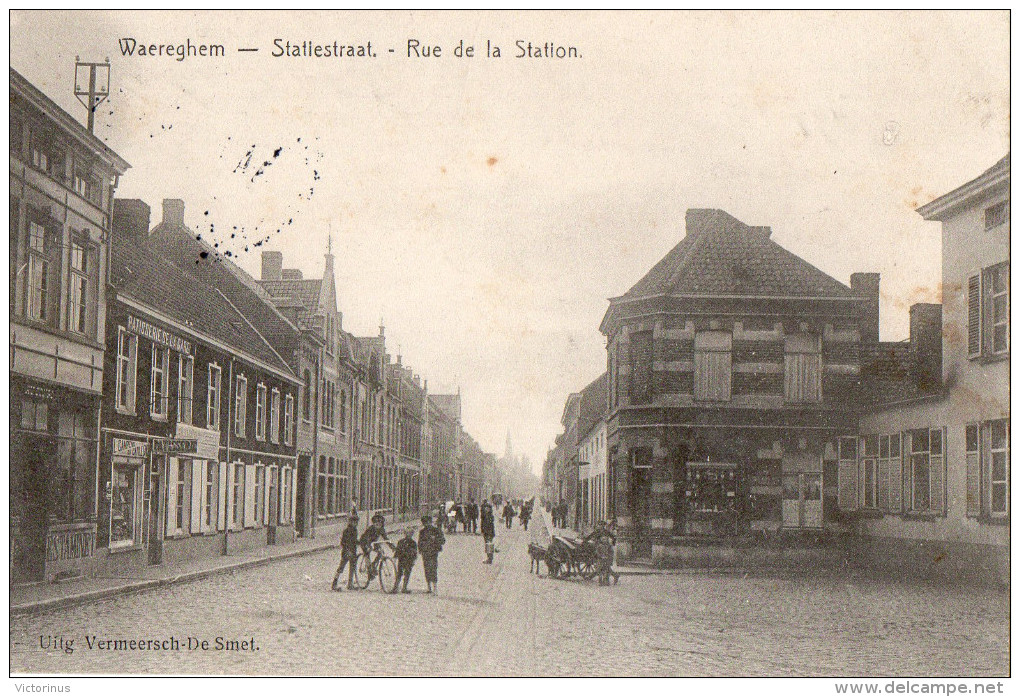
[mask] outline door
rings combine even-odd
[[[146,496],[148,500],[143,510],[148,518],[143,523],[148,541],[147,551],[149,565],[160,565],[162,560],[163,536],[162,523],[164,519],[162,512],[165,493],[162,489],[161,483],[165,478],[161,476],[161,469],[166,466],[167,458],[163,456],[153,456],[151,464]]]
[[[782,511],[784,528],[798,529],[822,527],[822,473],[785,473],[783,477],[783,494]]]
[[[268,501],[267,544],[275,544],[276,538],[276,527],[279,520],[279,483],[280,469],[276,467],[267,468],[269,492]]]
[[[17,528],[11,531],[14,582],[31,582],[43,580],[45,567],[47,514],[47,462],[52,449],[47,439],[23,436],[23,466],[13,469],[21,472],[12,486],[14,515],[12,522],[16,522]]]
[[[306,518],[307,503],[306,490],[308,480],[310,465],[310,458],[307,456],[302,456],[298,459],[295,519],[296,536],[301,537],[308,537],[309,533]],[[342,510],[346,502],[341,499],[340,504]]]
[[[635,540],[633,553],[634,557],[650,558],[652,554],[652,545],[649,515],[650,511],[650,468],[630,468],[630,506],[635,528]]]

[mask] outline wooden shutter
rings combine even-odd
[[[166,517],[165,531],[167,536],[171,536],[178,531],[176,524],[177,494],[178,466],[178,458],[170,457],[168,461],[166,483],[167,496]]]
[[[217,530],[224,530],[226,527],[226,500],[228,499],[227,492],[227,472],[228,468],[226,463],[211,463],[218,468],[218,475],[217,510]]]
[[[877,471],[877,501],[878,509],[884,512],[889,510],[889,493],[890,487],[889,480],[890,464],[889,462],[891,455],[889,450],[891,446],[890,440],[890,436],[883,435],[879,437],[879,455]],[[882,446],[885,441],[885,447],[884,452]]]
[[[191,475],[191,533],[196,534],[202,531],[203,513],[203,501],[205,489],[205,460],[196,459],[192,460]]]
[[[848,511],[856,510],[858,506],[858,467],[856,438],[841,438],[839,445],[837,479],[837,504],[840,509]]]
[[[965,427],[966,473],[966,516],[975,518],[981,515],[981,467],[980,428],[978,424],[970,424]]]
[[[256,485],[255,481],[256,475],[256,466],[253,464],[245,464],[245,471],[244,494],[245,505],[243,522],[245,527],[251,527],[255,525],[255,499]]]
[[[263,493],[263,503],[262,512],[263,514],[261,523],[264,525],[268,525],[270,518],[270,512],[269,508],[270,502],[270,483],[272,475],[272,468],[268,466],[264,468]]]
[[[981,281],[981,275],[975,275],[968,278],[967,285],[968,336],[968,356],[972,358],[980,356],[982,344],[981,317],[982,302]]]
[[[931,429],[929,439],[930,444],[932,439],[931,434],[939,434],[941,447],[938,454],[930,453],[931,497],[931,512],[940,515],[945,515],[947,499],[945,468],[946,459],[945,452],[946,446],[944,429]]]
[[[653,338],[652,331],[642,331],[634,334],[631,338],[630,346],[631,368],[631,401],[636,404],[646,403],[651,400],[652,392]]]

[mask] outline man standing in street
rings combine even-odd
[[[438,569],[438,556],[445,542],[445,537],[439,527],[433,526],[431,518],[427,515],[421,518],[424,527],[419,531],[418,548],[422,558],[423,566],[428,588],[427,593],[432,594],[437,593]]]
[[[486,558],[485,564],[492,564],[495,551],[494,541],[495,535],[495,521],[492,507],[486,500],[481,507],[481,532],[485,546]]]

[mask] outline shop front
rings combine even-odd
[[[99,397],[14,377],[11,391],[11,474],[10,491],[11,513],[11,580],[18,584],[66,578],[89,574],[96,542],[95,474],[97,458],[96,424]]]

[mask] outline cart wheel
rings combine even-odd
[[[382,590],[387,593],[395,593],[397,590],[398,581],[396,573],[396,568],[393,560],[387,557],[382,559],[379,564],[379,580]]]
[[[369,555],[362,554],[358,557],[355,574],[355,585],[359,588],[363,590],[368,588],[370,581],[369,567],[370,563]]]
[[[595,577],[598,573],[597,567],[592,559],[585,559],[578,563],[578,570],[582,578],[586,580],[590,580]]]

